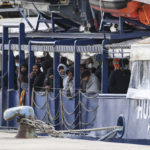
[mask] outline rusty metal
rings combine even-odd
[[[37,137],[35,129],[35,126],[31,124],[27,124],[21,123],[21,120],[25,118],[27,119],[34,120],[34,111],[32,107],[28,106],[22,106],[18,107],[10,108],[5,111],[3,116],[5,120],[9,120],[7,121],[14,119],[16,117],[18,117],[20,121],[20,122],[17,135],[16,134],[16,138],[35,138]]]
[[[16,138],[37,138],[36,131],[35,132],[35,127],[31,126],[27,124],[20,124],[17,135],[16,134]]]

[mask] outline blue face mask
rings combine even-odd
[[[19,63],[14,64],[17,66],[15,67],[19,67]]]
[[[129,65],[125,65],[124,68],[126,70],[130,69],[129,68]]]
[[[68,75],[64,74],[62,75],[60,75],[62,79],[63,79]]]

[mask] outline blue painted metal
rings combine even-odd
[[[22,16],[23,16],[25,20],[28,24],[33,31],[34,29],[34,28],[28,19],[24,14],[21,9],[17,6],[16,7],[19,11]]]
[[[119,31],[121,35],[123,32],[123,22],[122,17],[119,17],[119,28],[120,30]]]
[[[38,18],[35,31],[38,31],[39,26],[40,22],[39,19],[40,21],[40,15],[38,15]]]
[[[38,31],[39,27],[40,22],[41,23],[45,23],[45,24],[49,30],[50,28],[50,27],[48,23],[50,23],[50,20],[44,18],[40,12],[39,13],[38,18],[35,31]]]
[[[52,28],[52,32],[55,32],[55,24],[54,15],[55,14],[51,13],[51,22]]]
[[[79,96],[80,92],[79,94],[80,84],[80,60],[81,58],[80,53],[77,52],[77,49],[78,45],[82,44],[82,42],[80,41],[75,41],[74,46],[74,78],[75,82],[74,80],[75,84],[74,86],[75,88],[75,96],[76,94],[75,99],[75,109],[76,107],[79,103],[79,98],[80,94]],[[81,113],[75,123],[75,125],[76,129],[77,129],[81,128],[79,124],[79,123],[81,119]],[[75,114],[75,118],[77,118],[78,114],[79,112],[80,114],[81,108],[78,107],[78,109],[76,109]]]
[[[15,103],[13,99],[15,99],[13,93],[14,93],[14,89],[15,85],[14,86],[15,77],[14,79],[15,75],[14,77],[15,71],[15,62],[13,52],[11,49],[11,47],[13,43],[17,43],[17,39],[12,39],[10,40],[9,41],[8,59],[8,92],[7,90],[8,95],[7,93],[8,97],[7,98],[8,104],[7,108],[14,107],[15,107]],[[11,127],[15,124],[14,120],[9,122],[8,121],[8,126],[12,126]]]
[[[20,23],[19,30],[19,40],[18,38],[19,42],[18,40],[19,50],[19,65],[21,65],[25,60],[25,56],[24,51],[22,51],[21,47],[24,43],[25,45],[25,27],[24,23]],[[18,84],[19,88],[18,86],[19,92],[19,96],[21,92],[21,87],[20,83]],[[20,75],[20,66],[18,72],[18,78]]]
[[[27,105],[31,105],[31,95],[32,91],[30,83],[30,73],[32,72],[32,68],[34,64],[34,52],[30,49],[32,49],[32,43],[30,40],[28,44],[29,48],[29,52],[28,63],[28,84],[29,82],[28,87],[28,98],[26,104]]]
[[[5,25],[4,27],[3,25],[3,30],[2,45],[2,78],[1,82],[2,88],[2,95],[0,103],[1,108],[2,106],[0,114],[1,115],[0,124],[3,125],[8,125],[8,123],[1,118],[3,118],[2,115],[3,111],[7,108],[9,107],[9,100],[7,98],[7,88],[9,88],[5,86],[7,85],[4,85],[4,78],[5,76],[7,80],[8,78],[8,82],[12,82],[11,78],[10,80],[10,76],[12,73],[13,72],[9,72],[10,74],[8,74],[8,51],[5,48],[6,43],[7,45],[9,42],[9,48],[10,50],[11,41],[10,44],[9,41],[9,36],[8,29],[11,28],[19,28],[19,26],[17,25]],[[10,51],[10,60],[12,60],[12,54]],[[8,83],[8,86],[11,86],[14,84],[10,85],[12,83]],[[18,41],[16,40],[12,39],[15,41]]]
[[[60,84],[60,77],[58,72],[57,69],[58,66],[60,61],[60,54],[56,52],[54,52],[53,69],[54,67],[54,97],[55,97],[59,94]],[[57,113],[57,111],[59,108],[59,96],[55,101],[55,117]],[[55,119],[55,125],[56,125],[59,123],[59,117],[56,121]],[[57,129],[60,129],[60,127],[56,126],[56,130]],[[56,44],[55,42],[54,49],[56,45]]]
[[[48,23],[47,24],[46,20],[41,13],[34,3],[32,0],[32,2],[33,6],[37,12],[38,14],[38,18],[36,27],[35,31],[38,31],[39,25],[41,22],[44,22],[48,29],[50,29],[50,27]]]
[[[11,89],[12,90],[14,87],[14,75],[15,71],[14,73],[15,65],[14,60],[15,62],[14,57],[12,50],[11,51],[11,46],[13,42],[12,40],[9,40],[9,44],[8,57],[8,88],[9,92],[8,90],[9,94]]]
[[[0,111],[0,125],[3,126],[1,125],[6,126],[7,124],[7,122],[3,120],[3,111],[7,108],[6,93],[7,88],[4,84],[4,77],[8,72],[7,73],[8,61],[7,63],[8,57],[8,52],[9,51],[5,50],[5,44],[8,44],[8,27],[3,27],[3,31],[2,46],[2,78],[1,83],[2,91],[0,103],[1,108]]]
[[[108,53],[104,50],[106,50],[105,47],[105,45],[109,43],[109,40],[103,40],[102,45],[103,49],[102,62],[102,72],[101,70],[102,76],[101,74],[102,78],[101,87],[102,93],[108,93],[108,62],[107,57],[108,59]]]
[[[150,27],[139,22],[134,20],[131,20],[127,18],[122,17],[122,21],[130,23],[130,24],[134,24],[136,26],[142,27],[146,29],[150,30]]]

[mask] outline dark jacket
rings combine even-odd
[[[53,68],[49,68],[45,77],[44,82],[44,88],[46,86],[50,86],[51,90],[50,88],[50,91],[53,91],[53,78],[48,77],[51,75],[53,75]]]
[[[110,75],[109,79],[108,88],[109,93],[127,93],[128,85],[129,87],[130,75],[130,70],[114,70]]]
[[[23,72],[25,73],[21,72],[19,77],[19,81],[21,85],[21,88],[26,91],[27,91],[28,87],[28,72]]]
[[[30,83],[32,88],[33,86],[36,91],[42,90],[44,81],[44,77],[45,77],[44,73],[43,73],[40,71],[38,71],[38,72],[34,74],[33,78],[30,79]]]

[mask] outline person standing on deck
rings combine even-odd
[[[30,75],[30,82],[32,88],[33,86],[36,91],[42,90],[43,85],[44,81],[45,74],[42,72],[41,73],[40,66],[38,64],[34,64],[36,65],[33,65],[33,70]]]
[[[111,74],[109,78],[108,85],[108,89],[109,93],[127,93],[127,91],[129,84],[130,78],[130,74],[131,74],[129,69],[127,68],[129,67],[126,67],[128,64],[129,63],[127,59],[123,59],[125,60],[120,60],[119,63],[119,69],[114,70]]]
[[[94,93],[98,93],[100,90],[99,82],[98,78],[93,74],[89,72],[91,71],[87,70],[86,70],[82,73],[81,78],[81,83],[80,87],[82,92],[88,93],[92,93],[90,94]]]

